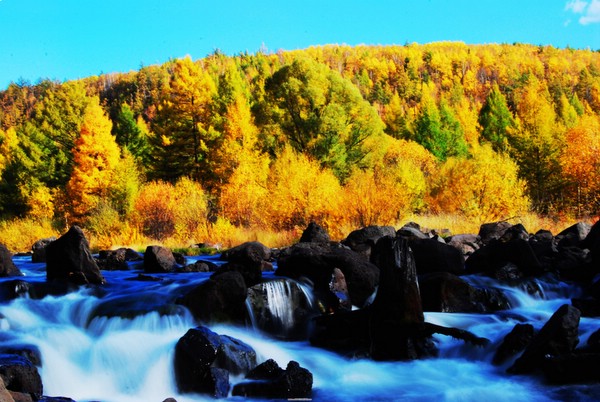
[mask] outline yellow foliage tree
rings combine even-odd
[[[322,169],[316,161],[309,159],[306,155],[296,153],[287,145],[278,157],[272,164],[269,176],[269,201],[264,207],[268,220],[275,230],[303,228],[311,221],[316,221],[327,228],[334,225],[338,211],[338,203],[341,197],[341,187],[335,175],[329,169]]]
[[[487,221],[510,218],[518,215],[528,209],[529,201],[525,194],[525,183],[517,177],[518,168],[515,162],[506,155],[495,153],[490,146],[487,144],[473,150],[472,157],[467,159],[455,158],[450,158],[441,167],[439,173],[433,183],[428,202],[430,210],[435,213],[442,213],[461,214],[469,218],[478,218],[482,223]]]
[[[76,139],[73,151],[74,164],[72,173],[66,189],[70,200],[72,217],[78,222],[85,218],[98,204],[99,200],[108,195],[113,182],[113,177],[120,160],[120,150],[114,138],[111,134],[112,124],[100,106],[98,97],[94,97],[86,108],[79,137]]]
[[[576,125],[566,132],[566,146],[561,156],[561,166],[576,195],[576,212],[579,216],[583,213],[600,213],[600,119],[597,115],[585,114]]]

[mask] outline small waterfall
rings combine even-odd
[[[247,303],[248,313],[253,327],[279,337],[290,339],[296,338],[301,333],[306,333],[309,318],[312,314],[313,306],[313,300],[312,291],[309,287],[287,278],[279,278],[259,284],[249,289]]]

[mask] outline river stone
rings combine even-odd
[[[516,324],[514,328],[504,338],[496,352],[492,361],[494,365],[500,365],[513,356],[523,351],[531,342],[535,334],[535,330],[531,324]]]
[[[527,374],[543,367],[544,363],[544,359],[548,356],[560,356],[566,354],[572,353],[579,341],[578,334],[580,315],[580,311],[573,306],[565,304],[557,310],[534,338],[524,352],[508,370],[510,373],[519,374]]]
[[[313,377],[311,372],[306,369],[301,367],[296,361],[290,361],[287,366],[286,370],[282,370],[274,361],[271,360],[260,365],[248,375],[247,379],[254,379],[235,385],[232,392],[233,396],[239,396],[247,398],[286,399],[310,399],[312,396]],[[267,368],[262,366],[266,364]]]
[[[21,271],[17,268],[12,259],[12,255],[8,249],[4,244],[0,243],[0,277],[18,276],[22,276]]]
[[[0,375],[6,387],[9,391],[27,394],[31,394],[37,400],[43,393],[43,387],[41,378],[36,367],[26,358],[18,355],[10,354],[2,354],[0,357]]]
[[[221,343],[218,350],[215,362],[215,366],[226,370],[233,374],[246,374],[257,366],[257,356],[255,351],[252,347],[238,339],[225,335],[221,335],[220,338]]]
[[[148,246],[144,254],[144,271],[147,273],[166,273],[173,272],[177,265],[174,255],[170,249],[160,246],[153,245],[155,246]]]
[[[480,239],[483,244],[487,244],[491,241],[500,239],[504,234],[512,225],[504,220],[500,222],[495,222],[482,224],[479,231],[478,235]]]
[[[67,233],[46,246],[46,265],[47,281],[53,281],[70,282],[78,285],[87,284],[102,284],[105,282],[97,264],[90,251],[89,244],[82,231],[78,226],[72,226]]]
[[[209,369],[215,360],[221,343],[220,336],[209,329],[205,327],[199,327],[188,330],[184,336],[180,338],[175,347],[174,365],[176,382],[179,390],[184,393],[196,392],[199,393],[205,393],[210,392],[210,387],[204,383],[205,379],[208,375]]]
[[[299,242],[325,243],[329,243],[331,240],[329,235],[326,230],[315,222],[311,222],[303,232]]]
[[[41,239],[35,242],[32,246],[32,262],[37,263],[46,262],[46,249],[47,245],[56,240],[56,237],[50,237],[48,238]]]
[[[345,240],[341,243],[354,251],[363,255],[368,259],[370,258],[372,248],[379,239],[385,236],[389,236],[394,237],[396,234],[395,228],[391,226],[369,226],[356,230],[350,233]]]

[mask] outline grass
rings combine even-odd
[[[262,228],[238,228],[227,222],[218,222],[199,235],[200,239],[169,238],[158,241],[144,236],[140,231],[128,224],[123,225],[121,231],[101,236],[86,232],[92,251],[96,252],[102,249],[113,249],[121,247],[128,247],[143,253],[148,245],[161,245],[187,255],[210,254],[250,241],[258,241],[272,248],[280,248],[296,243],[302,234],[303,228],[287,231],[274,231]],[[13,253],[30,251],[34,242],[43,238],[60,235],[49,220],[38,220],[26,218],[0,222],[0,241]],[[462,216],[440,214],[438,215],[410,215],[393,226],[397,229],[410,221],[418,223],[422,227],[443,234],[459,234],[470,233],[477,234],[482,223],[476,219],[468,219]],[[580,220],[565,218],[560,219],[544,217],[530,213],[508,219],[511,224],[521,223],[531,234],[541,229],[549,230],[555,235]],[[345,226],[331,232],[339,234],[331,239],[340,241],[353,230],[358,229]],[[199,243],[205,243],[205,247],[195,247]],[[596,220],[588,219],[588,223],[593,224]]]

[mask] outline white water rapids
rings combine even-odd
[[[41,351],[42,365],[39,369],[44,386],[44,395],[69,397],[77,401],[136,402],[160,402],[172,396],[179,402],[213,400],[204,396],[179,394],[175,385],[173,365],[174,346],[180,337],[197,324],[184,308],[175,309],[170,313],[151,312],[132,318],[98,316],[97,311],[108,300],[119,306],[126,304],[141,307],[177,292],[181,293],[195,283],[207,278],[207,274],[165,274],[163,282],[137,282],[124,279],[137,276],[137,271],[105,272],[108,283],[105,294],[96,295],[87,288],[60,297],[48,296],[40,300],[21,298],[0,304],[0,346],[33,345]],[[312,347],[306,342],[282,342],[252,329],[220,325],[209,327],[215,332],[232,336],[250,344],[257,352],[260,362],[272,357],[284,368],[291,359],[312,371],[314,379],[313,395],[315,400],[326,401],[512,401],[594,400],[600,398],[600,387],[579,385],[560,387],[546,385],[541,378],[534,376],[512,376],[505,373],[512,360],[499,367],[491,365],[492,357],[502,339],[519,322],[531,322],[538,330],[562,304],[567,303],[577,290],[565,285],[540,282],[545,298],[531,296],[519,289],[507,289],[514,309],[494,314],[458,314],[426,313],[426,320],[433,323],[466,329],[492,341],[487,347],[477,347],[440,335],[434,336],[441,353],[438,358],[410,362],[384,363],[361,359],[349,359],[328,351]],[[25,280],[43,281],[45,264],[32,264],[23,257],[14,260],[26,275]],[[600,327],[600,320],[583,318],[580,327],[580,345],[584,345],[591,333]],[[284,303],[279,299],[277,310]],[[231,378],[233,384],[241,378]]]

